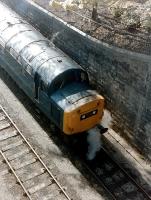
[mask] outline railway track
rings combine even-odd
[[[60,184],[56,179],[37,153],[20,131],[5,111],[1,105],[0,108],[0,168],[3,169],[0,173],[4,176],[10,173],[15,177],[17,183],[22,189],[24,197],[20,199],[41,200],[45,200],[49,199],[54,200],[71,200],[71,199]]]
[[[84,165],[88,170],[97,180],[104,188],[109,194],[112,198],[112,199],[119,200],[151,200],[151,193],[149,193],[141,186],[136,182],[134,178],[133,178],[115,161],[112,158],[104,148],[102,148],[102,149],[98,154],[95,159],[91,162],[86,161],[85,160]]]
[[[0,165],[3,165],[3,172],[0,171],[4,176],[10,173],[15,177],[17,184],[21,186],[23,193],[23,199],[38,200],[47,199],[62,200],[71,199],[61,186],[53,175],[44,163],[40,157],[22,134],[2,107],[0,105]],[[84,166],[97,180],[109,195],[112,199],[121,200],[151,200],[151,194],[148,194],[128,173],[115,162],[104,148],[97,154],[97,155],[93,162],[85,161],[81,160]]]

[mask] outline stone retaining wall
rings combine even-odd
[[[107,108],[113,113],[114,123],[114,127],[117,128],[129,138],[131,142],[137,146],[142,151],[151,158],[151,57],[143,54],[134,53],[123,49],[117,48],[101,42],[89,36],[66,23],[47,11],[38,6],[31,1],[27,0],[5,0],[12,8],[21,15],[24,16],[46,36],[50,39],[61,49],[65,52],[88,71],[93,85],[106,99]]]

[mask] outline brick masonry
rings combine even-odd
[[[89,73],[92,85],[106,98],[106,107],[112,112],[114,120],[114,127],[120,131],[123,134],[147,156],[151,158],[151,57],[144,54],[140,54],[114,47],[93,38],[80,31],[66,23],[47,11],[41,8],[29,0],[5,0],[14,10],[28,19],[28,21],[38,28],[40,32],[53,41],[56,45],[87,70]]]

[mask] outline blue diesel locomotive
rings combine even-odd
[[[90,88],[88,76],[86,72],[76,63],[44,37],[33,27],[29,24],[17,14],[4,4],[0,2],[0,66],[12,77],[22,90],[26,93],[45,115],[49,118],[67,135],[74,134],[86,131],[96,126],[100,121],[103,115],[104,98],[95,91]]]

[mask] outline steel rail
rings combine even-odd
[[[139,190],[140,191],[145,195],[148,200],[151,200],[151,198],[145,190],[130,176],[117,162],[110,157],[106,150],[102,147],[102,149],[109,157],[116,166],[117,164],[117,168],[118,166],[119,168],[123,173],[124,174],[125,174],[127,178],[128,176],[128,178]],[[116,195],[113,194],[108,187],[108,185],[107,187],[105,183],[104,185],[104,183],[98,176],[88,165],[85,161],[81,160],[81,161],[86,169],[90,172],[93,176],[101,185],[108,193],[112,198],[112,199],[117,200],[117,199]]]
[[[51,172],[45,164],[40,157],[36,152],[33,147],[32,147],[28,141],[21,132],[16,125],[9,116],[1,105],[0,104],[0,108],[4,113],[11,123],[15,128],[26,143],[28,146],[32,151],[38,159],[47,172],[50,176],[55,182],[60,189],[61,191],[68,200],[72,200],[66,193],[63,188]]]
[[[135,179],[128,174],[125,169],[118,164],[116,160],[115,162],[115,158],[114,160],[103,146],[102,149],[112,161],[112,162],[116,164],[123,173],[132,181],[143,194],[150,200],[151,200],[151,196],[144,190],[144,188],[139,185],[135,180]]]
[[[90,168],[85,162],[81,161],[86,169],[91,173],[98,182],[98,183],[102,184],[101,185],[105,190],[106,191],[107,191],[112,198],[114,200],[116,200],[116,196],[111,192],[103,182],[103,180],[102,182],[100,178],[98,178],[98,177]]]
[[[143,193],[148,200],[151,200],[151,196],[145,191],[143,187],[138,184],[134,179],[134,178],[131,177],[126,170],[117,163],[117,161],[114,161],[116,160],[112,158],[104,147],[101,147],[102,150],[106,153],[109,158],[123,173],[123,175],[124,173],[127,178],[128,176],[128,178],[139,190],[140,191]],[[85,161],[81,160],[81,161],[84,165],[85,168],[86,166],[86,168],[94,177],[103,187],[109,194],[114,200],[117,200],[116,196],[115,196],[103,182],[94,172],[88,165]]]

